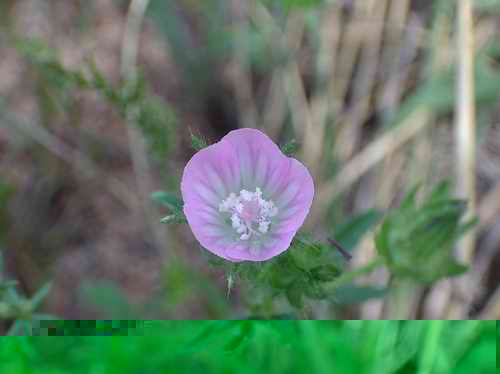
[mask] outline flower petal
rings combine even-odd
[[[181,182],[181,190],[184,201],[184,213],[196,238],[204,248],[221,257],[233,262],[244,261],[265,261],[285,251],[289,246],[296,232],[303,223],[309,211],[314,194],[314,187],[312,178],[304,165],[292,158],[285,157],[275,143],[263,133],[254,129],[241,129],[232,131],[216,143],[196,153],[186,165]],[[274,219],[269,232],[257,239],[241,240],[219,210],[219,204],[232,193],[238,193],[243,189],[253,191],[257,188],[261,188],[263,198],[272,200],[278,208],[278,214]]]
[[[238,162],[242,176],[242,187],[253,191],[256,187],[262,188],[268,176],[272,170],[281,167],[282,162],[286,162],[286,158],[282,153],[277,145],[266,135],[260,131],[255,129],[246,128],[235,130],[230,132],[223,138],[221,142],[228,142],[236,151]]]

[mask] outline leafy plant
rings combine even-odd
[[[36,39],[31,40],[19,39],[16,43],[18,51],[29,61],[46,88],[45,97],[56,106],[58,102],[67,106],[74,93],[78,89],[86,91],[93,90],[98,93],[111,104],[124,119],[131,120],[141,131],[154,157],[158,160],[164,161],[171,149],[175,134],[172,130],[175,124],[175,116],[160,98],[150,93],[143,75],[139,74],[136,84],[132,85],[127,81],[122,81],[115,85],[99,70],[93,60],[89,59],[83,68],[73,70],[65,67],[60,60],[56,51],[48,47],[43,41]]]
[[[454,246],[458,239],[476,224],[476,219],[466,222],[462,222],[466,209],[466,202],[451,197],[449,183],[440,183],[421,204],[417,202],[418,187],[413,188],[404,199],[399,207],[393,210],[388,214],[376,236],[375,242],[378,253],[384,258],[389,269],[395,276],[403,278],[410,278],[419,282],[428,283],[434,282],[445,277],[459,275],[468,270],[465,266],[456,261],[453,255]]]
[[[0,321],[4,320],[13,322],[9,332],[10,335],[14,335],[25,334],[30,335],[32,326],[42,320],[51,319],[55,317],[37,312],[50,291],[51,286],[49,282],[43,286],[31,297],[25,297],[20,294],[17,288],[17,282],[9,279],[5,279],[3,274],[4,270],[3,265],[3,255],[0,250]]]

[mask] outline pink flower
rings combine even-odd
[[[225,259],[234,262],[245,261],[265,261],[288,249],[294,236],[303,223],[309,211],[314,195],[314,186],[312,178],[305,166],[295,159],[286,157],[268,136],[255,129],[246,128],[231,131],[218,142],[197,152],[186,165],[181,182],[181,190],[184,202],[184,212],[195,237],[204,248]]]

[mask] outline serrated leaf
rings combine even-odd
[[[170,151],[175,133],[171,130],[175,121],[174,115],[159,97],[151,96],[140,101],[138,105],[139,110],[136,120],[137,125],[145,139],[148,146],[152,153],[158,161],[164,161]]]
[[[394,209],[385,219],[375,238],[375,243],[379,254],[385,258],[391,272],[398,277],[409,277],[419,282],[430,283],[445,277],[461,274],[465,269],[453,259],[453,248],[458,239],[463,233],[472,228],[475,220],[462,224],[461,221],[466,209],[465,201],[452,198],[448,183],[441,183],[431,191],[421,204],[417,205],[415,197],[417,188],[413,188],[403,200],[399,208]]]
[[[246,274],[247,280],[254,281],[258,280],[263,281],[272,288],[278,290],[283,291],[290,287],[291,284],[302,277],[303,275],[302,271],[297,267],[293,259],[289,254],[285,253],[277,258],[263,265],[243,264],[239,266],[238,271],[241,275],[243,270]]]
[[[288,157],[293,157],[297,151],[298,149],[298,144],[295,139],[293,139],[281,146],[281,151]]]
[[[308,270],[314,267],[319,266],[325,263],[327,255],[331,252],[330,246],[319,242],[315,242],[304,236],[295,238],[289,250],[287,251],[291,256],[295,265],[299,268],[304,270]]]
[[[304,284],[304,288],[303,291],[305,295],[311,299],[316,300],[322,300],[326,298],[328,294],[326,290],[325,290],[323,286],[323,282],[321,282],[311,278],[308,278]]]
[[[334,279],[340,275],[341,273],[341,269],[336,266],[332,264],[326,264],[328,265],[324,265],[316,267],[310,270],[310,275],[311,273],[312,278],[318,281],[330,281]]]
[[[191,144],[192,148],[196,151],[198,151],[207,147],[208,145],[206,141],[202,138],[197,136],[192,133],[191,134]]]

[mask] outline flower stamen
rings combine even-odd
[[[259,236],[267,233],[271,224],[271,218],[277,215],[278,209],[271,200],[266,200],[262,198],[262,191],[258,186],[254,192],[245,190],[241,190],[238,195],[232,193],[219,204],[219,212],[230,214],[230,219],[232,227],[240,236],[240,240],[249,240],[254,235]]]

